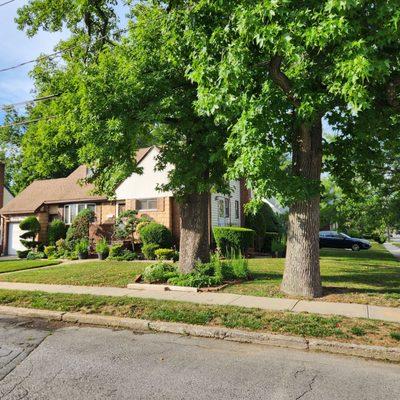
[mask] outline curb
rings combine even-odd
[[[384,361],[400,362],[400,348],[362,345],[317,339],[307,339],[302,337],[259,332],[251,332],[221,327],[211,327],[181,323],[154,321],[121,317],[66,312],[6,306],[0,306],[0,314],[32,318],[39,318],[54,321],[61,321],[70,323],[101,326],[127,329],[137,332],[159,332],[218,339],[244,343],[258,344],[300,350],[320,352],[352,356]]]

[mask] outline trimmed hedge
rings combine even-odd
[[[218,248],[221,250],[222,254],[226,255],[232,251],[240,251],[243,255],[247,250],[248,248],[252,246],[254,241],[255,231],[251,229],[239,227],[214,227],[213,232],[214,238]]]
[[[157,259],[156,258],[155,251],[161,247],[158,244],[154,243],[149,243],[142,246],[142,252],[146,259],[151,260]]]
[[[62,220],[56,219],[50,223],[48,230],[48,241],[50,245],[55,245],[56,242],[61,239],[65,239],[66,238],[67,230],[67,226]]]
[[[172,233],[168,228],[161,224],[155,222],[151,222],[144,226],[140,230],[140,237],[144,245],[153,244],[157,244],[161,248],[171,248],[173,240],[172,239]]]

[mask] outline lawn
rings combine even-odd
[[[0,260],[0,273],[20,271],[30,269],[46,266],[59,264],[61,262],[57,260],[21,260]]]
[[[132,282],[133,278],[138,274],[142,272],[148,263],[138,262],[100,261],[64,264],[56,268],[51,269],[21,272],[17,274],[11,274],[0,276],[0,281],[17,282],[59,284],[79,285],[88,286],[109,286],[126,287],[127,284]]]
[[[324,296],[320,299],[324,301],[349,302],[400,307],[400,264],[382,245],[374,243],[370,250],[357,252],[339,249],[321,249],[321,272],[324,289]],[[254,281],[249,281],[241,284],[229,286],[225,292],[259,296],[276,297],[285,297],[279,290],[284,266],[284,259],[254,259],[250,261],[250,269],[254,277]]]
[[[320,299],[325,301],[348,302],[400,307],[400,263],[381,245],[375,243],[369,251],[354,252],[343,250],[333,250],[322,249],[321,254],[321,270],[324,289],[324,296]],[[0,276],[0,280],[12,282],[30,282],[60,284],[110,286],[124,287],[133,280],[134,276],[143,271],[148,263],[105,261],[95,261],[79,264],[63,265],[52,269],[21,272]],[[249,260],[249,268],[255,280],[228,286],[225,292],[259,296],[278,297],[285,297],[278,289],[282,278],[284,259],[263,258]]]
[[[20,307],[51,310],[101,314],[143,319],[187,323],[200,325],[219,326],[265,332],[331,339],[347,342],[388,346],[394,347],[399,345],[400,335],[400,325],[381,321],[352,318],[322,316],[313,314],[284,312],[270,312],[261,310],[231,306],[220,306],[193,304],[182,302],[132,298],[68,294],[55,294],[39,292],[0,290],[0,304]]]

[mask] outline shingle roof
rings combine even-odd
[[[87,168],[84,166],[80,166],[66,178],[51,179],[45,180],[37,180],[33,182],[19,194],[0,210],[0,214],[24,214],[35,213],[38,208],[44,204],[49,204],[86,201],[105,201],[108,197],[95,195],[91,194],[94,188],[93,184],[88,184],[83,186],[79,184],[79,180],[85,178],[87,173]],[[139,149],[136,154],[136,160],[139,164],[148,153],[152,147],[148,147]]]
[[[0,210],[0,214],[19,214],[34,213],[43,204],[50,204],[74,201],[100,201],[108,199],[104,196],[92,195],[91,192],[95,187],[90,184],[82,186],[79,184],[79,180],[85,178],[87,170],[85,166],[80,166],[66,178],[43,180],[38,180],[33,182],[18,195]]]

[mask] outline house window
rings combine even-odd
[[[230,214],[230,200],[229,198],[225,198],[225,217],[228,218],[229,218]]]
[[[238,219],[239,219],[240,214],[239,205],[239,201],[237,200],[235,200],[235,218]]]
[[[221,200],[218,200],[218,217],[220,218],[224,218],[225,214],[224,204],[224,200],[223,199],[219,199]]]
[[[74,219],[77,215],[78,213],[86,209],[92,210],[94,213],[96,210],[96,205],[93,203],[81,203],[77,204],[68,204],[64,206],[64,221],[67,225],[71,224]]]
[[[145,199],[137,200],[137,210],[157,210],[157,199],[155,198],[151,199]]]

